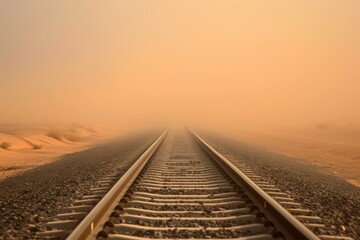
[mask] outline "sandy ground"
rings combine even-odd
[[[268,150],[283,154],[288,156],[295,157],[326,169],[330,173],[345,179],[352,184],[360,187],[360,130],[344,128],[315,129],[296,129],[276,132],[262,131],[238,131],[231,133],[243,141],[260,146]]]
[[[65,154],[85,150],[104,141],[109,138],[109,135],[104,132],[97,129],[83,127],[75,125],[64,127],[55,127],[13,126],[0,126],[0,179],[15,175],[38,166],[55,161]]]

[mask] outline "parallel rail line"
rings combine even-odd
[[[322,224],[321,219],[313,215],[310,210],[304,209],[300,204],[268,182],[264,181],[249,168],[238,168],[192,131],[178,135],[166,130],[145,152],[123,176],[117,181],[109,191],[105,188],[94,189],[94,195],[87,196],[65,212],[56,216],[47,224],[48,230],[37,234],[40,239],[66,239],[70,240],[93,239],[126,239],[130,240],[151,239],[224,239],[251,240],[274,239],[338,239],[348,240],[352,238],[337,235],[336,229]],[[98,202],[93,208],[91,202]],[[100,200],[101,193],[106,195]]]

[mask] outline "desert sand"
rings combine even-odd
[[[109,137],[109,135],[99,129],[80,126],[80,125],[73,124],[65,127],[44,126],[34,126],[4,125],[0,126],[0,180],[8,177],[47,163],[54,161],[60,158],[62,155],[87,149],[103,141]]]
[[[352,127],[345,127],[323,126],[319,125],[312,128],[308,128],[285,130],[275,132],[273,131],[236,131],[236,137],[242,140],[262,147],[268,150],[283,154],[289,156],[297,158],[301,160],[310,162],[314,165],[324,168],[330,173],[338,176],[346,180],[352,184],[360,187],[360,129],[355,129]]]

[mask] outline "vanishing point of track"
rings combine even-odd
[[[87,196],[65,212],[54,217],[48,224],[49,230],[38,234],[39,239],[61,239],[66,238],[70,240],[87,239],[126,239],[130,240],[149,239],[232,239],[253,240],[276,239],[351,239],[346,237],[335,235],[336,231],[321,223],[321,219],[311,214],[309,210],[303,208],[269,182],[263,181],[248,168],[240,169],[236,167],[193,132],[183,132],[165,131],[119,180],[108,191],[102,192],[101,187],[92,195]],[[96,201],[95,207],[88,204]]]

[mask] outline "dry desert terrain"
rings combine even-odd
[[[298,158],[304,161],[310,162],[314,165],[324,168],[330,173],[338,176],[357,186],[360,186],[360,129],[352,127],[336,127],[319,126],[312,128],[295,129],[279,131],[236,131],[236,137],[241,140],[259,146],[268,150],[283,154],[289,156]]]
[[[72,125],[64,127],[44,126],[40,127],[36,126],[21,126],[14,124],[16,125],[6,125],[0,126],[0,179],[2,179],[50,162],[54,161],[64,154],[80,151],[95,145],[101,140],[103,140],[107,135],[98,129],[90,128],[77,125]]]

